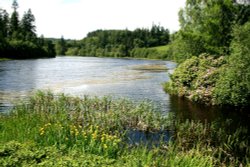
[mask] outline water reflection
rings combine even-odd
[[[170,111],[178,118],[182,120],[187,120],[185,119],[194,120],[198,120],[204,122],[210,122],[214,121],[222,125],[227,122],[230,121],[231,123],[230,128],[233,130],[241,126],[244,126],[250,128],[249,119],[250,121],[250,114],[248,114],[249,108],[246,108],[241,110],[232,108],[233,107],[217,107],[207,106],[200,104],[194,103],[184,98],[183,98],[176,96],[170,96]]]
[[[130,130],[129,132],[128,130],[127,139],[128,144],[133,145],[138,145],[142,144],[147,145],[150,147],[154,146],[158,146],[162,141],[167,141],[171,140],[171,136],[173,135],[173,132],[169,131],[161,132],[153,133],[155,132],[146,132],[135,130]]]

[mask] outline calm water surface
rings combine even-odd
[[[176,63],[165,61],[140,60],[105,58],[81,57],[59,57],[51,59],[21,60],[7,61],[0,62],[0,105],[2,111],[10,106],[17,101],[25,98],[37,90],[50,90],[57,93],[64,93],[75,96],[91,95],[92,96],[100,96],[109,95],[117,97],[126,97],[138,101],[147,99],[152,101],[157,104],[161,111],[168,112],[169,110],[169,97],[162,89],[161,84],[169,80],[168,73],[175,69]],[[158,71],[158,72],[147,70],[135,70],[135,68],[142,65],[155,65],[166,66],[170,71]]]

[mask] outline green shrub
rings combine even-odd
[[[214,94],[214,98],[217,104],[229,104],[235,106],[249,106],[250,102],[250,22],[249,22],[242,26],[237,26],[234,31],[234,38],[232,42],[231,47],[232,53],[229,58],[228,64],[222,71],[219,79],[215,87]]]
[[[218,58],[205,54],[203,54],[198,57],[193,57],[187,60],[182,63],[175,69],[174,73],[170,76],[171,80],[164,85],[164,88],[168,93],[186,97],[193,101],[211,104],[213,103],[212,94],[213,89],[218,78],[221,68],[220,68],[225,62],[224,56]]]

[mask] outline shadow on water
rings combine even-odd
[[[221,125],[230,120],[232,128],[234,129],[238,127],[242,126],[250,128],[250,124],[249,123],[250,119],[249,108],[241,109],[236,109],[232,107],[223,107],[207,106],[205,105],[192,102],[184,98],[179,97],[175,96],[170,96],[170,112],[174,114],[176,118],[185,121],[186,119],[191,120],[197,120],[203,122],[212,122],[214,121]]]
[[[175,118],[184,122],[187,120],[192,120],[199,121],[204,123],[208,123],[215,122],[219,128],[224,128],[229,133],[233,132],[239,128],[242,127],[250,128],[250,124],[249,123],[250,119],[249,108],[241,109],[237,109],[230,107],[223,107],[208,106],[201,104],[195,103],[183,98],[176,96],[169,96],[169,112],[173,114]],[[128,139],[129,137],[128,143],[133,145],[137,145],[142,143],[147,145],[151,147],[151,146],[155,146],[159,145],[161,141],[165,141],[165,142],[169,141],[174,134],[174,132],[170,131],[151,133],[142,132],[142,131],[131,130],[128,134]],[[248,136],[250,136],[250,132],[248,130]]]

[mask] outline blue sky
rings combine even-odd
[[[171,32],[179,30],[178,15],[179,9],[185,5],[185,0],[108,0],[18,0],[19,6],[18,12],[22,15],[22,13],[30,8],[35,16],[36,20],[37,32],[38,36],[42,34],[46,37],[54,37],[59,38],[63,35],[65,38],[78,39],[82,39],[89,32],[98,29],[126,29],[132,30],[136,28],[150,28],[153,23],[158,24],[170,29]],[[6,9],[11,13],[11,8],[12,0],[0,0],[0,8]]]

